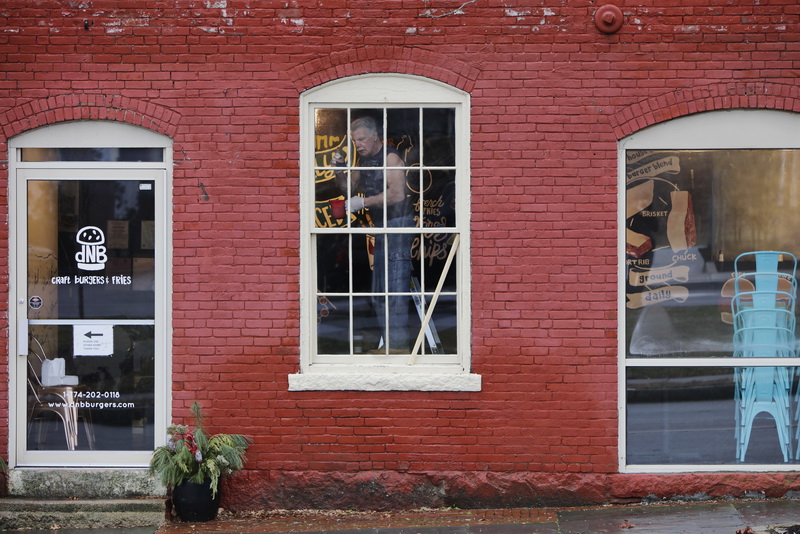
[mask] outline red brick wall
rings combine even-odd
[[[44,124],[77,119],[111,119],[144,126],[174,138],[173,398],[176,418],[196,399],[202,402],[215,428],[254,436],[248,472],[229,483],[228,506],[377,506],[522,504],[624,500],[651,494],[736,494],[749,488],[780,496],[798,484],[795,475],[617,475],[617,140],[644,127],[693,112],[744,107],[799,111],[797,64],[800,59],[800,9],[794,0],[737,4],[725,0],[624,2],[625,24],[617,34],[602,34],[592,23],[597,2],[398,1],[246,2],[239,0],[104,0],[75,2],[10,0],[0,8],[0,221],[0,287],[7,290],[7,137]],[[472,98],[472,177],[473,371],[484,376],[481,393],[429,393],[287,392],[287,375],[298,371],[298,95],[303,90],[339,77],[368,72],[397,72],[431,77],[468,91]],[[0,367],[0,443],[7,443],[7,367]],[[0,299],[0,313],[7,317],[7,299]]]

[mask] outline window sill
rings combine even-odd
[[[342,391],[346,390],[357,391],[453,391],[476,392],[481,391],[481,375],[460,373],[422,374],[388,373],[309,373],[288,375],[289,383],[289,391]]]

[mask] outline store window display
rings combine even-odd
[[[795,378],[797,340],[794,330],[781,330],[781,350],[763,350],[767,344],[774,349],[777,343],[763,342],[753,351],[753,324],[742,322],[741,303],[751,307],[765,293],[764,286],[749,282],[744,274],[759,271],[756,254],[770,251],[775,265],[768,271],[781,281],[769,294],[771,308],[782,308],[783,317],[796,312],[785,310],[797,293],[782,289],[796,287],[795,257],[800,251],[800,209],[800,152],[796,135],[783,136],[767,127],[775,112],[742,111],[735,115],[704,114],[690,119],[702,131],[676,143],[661,138],[663,145],[637,146],[631,142],[620,156],[624,179],[624,295],[620,306],[624,311],[625,390],[624,467],[663,465],[683,469],[709,465],[748,469],[758,465],[792,466],[798,456],[798,389]],[[752,382],[755,375],[764,375],[764,409],[756,416],[745,402],[760,382]],[[741,121],[735,130],[726,122],[732,118]]]

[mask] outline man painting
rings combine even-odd
[[[348,190],[344,173],[337,174],[337,183],[345,195],[351,195],[346,202],[347,211],[353,213],[366,209],[372,224],[376,227],[386,229],[385,233],[376,232],[371,290],[373,294],[372,301],[380,330],[379,347],[369,352],[380,354],[410,354],[409,314],[408,310],[411,273],[411,247],[413,233],[389,233],[395,228],[410,228],[414,226],[411,202],[407,193],[403,159],[395,149],[385,146],[378,131],[377,123],[372,117],[366,116],[354,120],[351,125],[351,139],[358,156],[355,167],[350,173],[350,186]]]

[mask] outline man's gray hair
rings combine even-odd
[[[370,132],[378,133],[377,123],[376,123],[375,119],[369,116],[365,116],[354,120],[351,124],[351,131],[355,131],[357,129],[362,127],[367,129]]]

